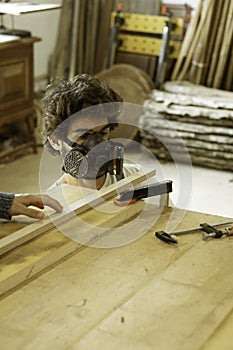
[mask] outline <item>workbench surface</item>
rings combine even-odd
[[[0,347],[5,350],[85,349],[162,350],[207,350],[232,349],[233,299],[233,238],[229,237],[217,239],[202,240],[201,232],[180,236],[178,245],[170,245],[159,240],[154,235],[155,231],[164,230],[174,208],[165,208],[154,224],[153,219],[158,209],[155,205],[150,204],[141,225],[152,221],[152,225],[146,233],[131,243],[110,248],[97,248],[73,242],[65,236],[55,227],[48,232],[1,256],[0,287],[2,294],[0,301]],[[221,217],[176,209],[178,213],[184,216],[178,228],[183,229],[197,226],[204,222],[213,223],[227,220]],[[21,227],[22,223],[15,221],[1,225],[1,238]],[[47,268],[45,263],[49,258],[53,259],[57,252],[64,255],[61,259],[56,258]],[[142,210],[141,201],[131,206],[136,212]],[[9,288],[14,279],[15,287]]]

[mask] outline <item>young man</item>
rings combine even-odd
[[[123,145],[110,139],[110,131],[118,126],[118,117],[121,111],[122,103],[122,98],[112,89],[95,78],[87,74],[79,74],[71,81],[58,79],[52,82],[47,88],[42,102],[44,111],[42,123],[43,127],[43,133],[45,145],[51,153],[58,154],[62,157],[64,174],[54,185],[59,185],[65,183],[95,189],[99,189],[114,183],[120,179],[136,172],[140,170],[140,166],[133,164],[123,164]]]

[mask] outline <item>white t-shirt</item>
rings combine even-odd
[[[124,177],[134,174],[138,172],[142,169],[140,165],[138,164],[130,164],[126,163],[123,167],[123,171]],[[117,179],[115,175],[111,175],[108,173],[107,173],[105,181],[102,187],[100,188],[104,188],[117,182]],[[62,177],[61,177],[50,186],[48,190],[61,185],[62,183]]]
[[[123,173],[125,178],[126,177],[140,171],[141,170],[141,166],[138,164],[124,164],[123,169]],[[117,179],[115,175],[111,175],[108,173],[107,173],[105,181],[102,187],[103,188],[104,188],[117,182]]]

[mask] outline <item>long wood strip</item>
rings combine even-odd
[[[230,1],[229,12],[227,18],[223,40],[221,49],[217,68],[215,74],[213,82],[213,87],[216,88],[221,88],[221,84],[225,67],[226,67],[227,61],[227,60],[232,43],[233,39],[233,27],[232,23],[233,9],[233,5],[232,1]]]
[[[202,72],[202,76],[200,82],[198,82],[204,85],[206,81],[210,64],[211,64],[212,57],[212,53],[214,48],[220,20],[221,19],[223,3],[217,0],[217,4],[215,1],[215,6],[211,18],[211,27],[209,28],[210,34],[210,40],[206,42],[206,55],[204,63],[205,63],[204,71]],[[207,29],[204,30],[207,31]]]
[[[115,184],[111,185],[106,188],[102,189],[97,192],[93,194],[89,195],[83,199],[76,202],[69,206],[68,211],[64,214],[55,214],[52,218],[52,222],[50,218],[47,218],[41,222],[36,222],[15,232],[15,233],[1,239],[0,242],[0,255],[1,255],[30,240],[46,232],[56,225],[59,225],[71,219],[75,213],[76,215],[82,213],[99,204],[104,200],[106,200],[117,194],[117,191],[122,191],[130,187],[130,185],[136,185],[141,182],[155,175],[155,170],[151,170],[144,173],[138,173],[131,175]]]
[[[191,149],[189,146],[188,150],[193,164],[203,165],[203,166],[217,169],[221,170],[232,171],[233,167],[233,161],[232,161],[228,159],[220,158],[216,158],[215,156],[211,158],[207,152],[205,152],[205,156],[202,156],[198,154],[199,149]],[[165,147],[159,148],[159,145],[154,144],[151,148],[151,152],[161,159],[170,160],[172,160],[171,154],[167,152],[164,148]],[[174,153],[176,157],[177,162],[181,162],[180,163],[184,162],[184,153],[180,152],[181,153]]]
[[[69,61],[70,65],[69,70],[69,79],[73,79],[77,72],[77,52],[81,55],[83,52],[82,47],[82,41],[81,43],[79,42],[83,40],[82,38],[82,34],[80,30],[78,32],[77,28],[79,28],[79,16],[80,7],[80,3],[79,0],[74,1],[73,10],[72,32],[71,41],[70,54]],[[76,49],[79,44],[81,48],[79,46],[79,50]]]
[[[194,37],[192,42],[190,46],[188,54],[186,58],[183,66],[180,72],[177,77],[178,80],[184,80],[184,79],[186,76],[190,67],[190,63],[191,63],[193,57],[193,53],[194,53],[204,27],[205,27],[207,19],[207,15],[213,5],[213,1],[212,0],[208,0],[206,3],[206,5],[202,12],[200,22],[194,35]]]
[[[233,78],[233,44],[232,42],[231,52],[229,56],[228,62],[229,66],[228,67],[228,71],[225,84],[225,89],[230,90],[232,90]]]
[[[190,82],[186,81],[178,81],[174,82],[172,81],[168,81],[164,83],[164,90],[170,92],[177,93],[181,93],[184,95],[199,95],[211,97],[215,96],[216,97],[220,97],[232,99],[232,91],[227,91],[219,89],[211,88],[210,88],[206,86],[194,84]]]
[[[205,29],[201,33],[199,42],[193,55],[193,59],[190,68],[189,79],[193,82],[197,84],[205,84],[205,80],[209,65],[210,57],[215,39],[216,32],[218,24],[219,10],[218,11],[219,2],[217,3],[215,1],[209,11],[206,22]]]
[[[177,104],[168,105],[165,103],[157,103],[153,101],[146,101],[145,105],[148,109],[153,110],[158,113],[159,112],[163,112],[176,115],[183,116],[189,115],[190,116],[200,116],[200,112],[201,112],[201,116],[204,117],[212,118],[214,120],[212,121],[221,119],[228,118],[232,121],[233,115],[233,110],[227,110],[227,114],[226,115],[226,110],[217,109],[213,109],[204,107],[201,108],[197,106],[185,106],[183,105],[181,106]]]
[[[182,43],[179,55],[172,73],[172,77],[171,78],[172,80],[176,80],[179,73],[183,64],[185,57],[186,59],[187,54],[192,42],[193,38],[193,33],[195,33],[197,28],[202,8],[202,1],[199,1],[198,6],[193,17],[192,17],[187,29],[184,39]]]
[[[221,16],[218,25],[218,29],[216,37],[215,44],[213,50],[207,79],[207,86],[212,86],[216,70],[218,63],[219,57],[219,53],[221,49],[222,42],[224,33],[225,23],[229,6],[229,2],[225,1],[221,3],[223,7]]]
[[[85,25],[85,0],[79,0],[77,5],[76,3],[76,7],[79,6],[78,15],[78,27],[73,29],[76,30],[75,37],[77,41],[77,44],[76,51],[74,54],[74,59],[76,59],[75,63],[76,67],[76,73],[82,73],[84,70],[84,60],[85,44],[84,39]]]
[[[207,135],[203,134],[199,134],[186,130],[180,130],[174,133],[173,129],[169,132],[165,129],[160,129],[159,131],[161,136],[167,141],[171,144],[179,144],[175,138],[176,137],[182,138],[187,146],[191,146],[198,145],[199,148],[202,143],[203,147],[202,148],[217,150],[220,150],[233,153],[233,142],[232,137],[220,136],[213,134]],[[147,141],[148,147],[155,145],[155,139],[153,135],[141,131],[140,136],[143,137]]]
[[[233,109],[233,92],[229,97],[226,93],[226,96],[216,96],[212,91],[212,95],[208,95],[208,98],[202,94],[202,90],[198,91],[197,89],[195,95],[189,94],[185,94],[185,99],[181,90],[180,94],[174,92],[170,92],[153,89],[151,93],[150,98],[157,102],[161,102],[166,101],[167,104],[175,103],[175,104],[196,106],[213,108],[218,109],[226,109],[226,115],[227,113],[227,109]],[[195,84],[192,88],[195,89]]]

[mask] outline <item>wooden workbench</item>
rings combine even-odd
[[[183,218],[178,228],[183,229],[196,226],[204,222],[213,223],[226,220],[226,218],[200,213],[180,210],[171,207],[163,209],[155,223],[153,219],[160,209],[155,205],[148,204],[146,214],[140,222],[140,214],[144,209],[144,204],[141,200],[126,210],[131,210],[131,219],[124,217],[133,225],[126,228],[125,235],[131,234],[130,227],[135,230],[135,213],[139,213],[138,225],[152,224],[145,234],[131,243],[113,248],[96,248],[75,243],[65,236],[55,227],[48,232],[12,250],[1,257],[0,286],[14,275],[18,282],[15,287],[2,294],[0,301],[0,347],[5,350],[78,349],[103,349],[146,350],[150,349],[169,350],[207,350],[232,349],[233,299],[233,238],[229,237],[202,241],[201,232],[180,236],[178,246],[169,245],[155,238],[154,232],[164,229],[175,209]],[[15,220],[10,223],[1,224],[1,238],[26,224]],[[59,252],[64,252],[67,246],[72,247],[62,259],[58,259],[47,268],[43,268],[43,264]],[[94,208],[79,216],[85,221],[91,220],[93,228],[98,220]],[[124,222],[119,227],[124,231]],[[109,207],[115,205],[109,200]],[[24,278],[19,272],[24,272]]]

